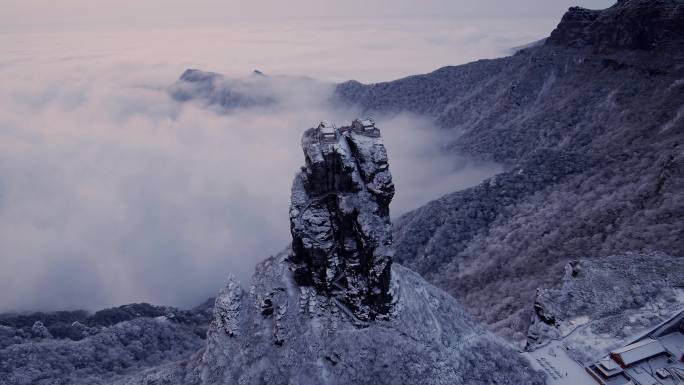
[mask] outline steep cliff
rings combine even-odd
[[[290,213],[291,232],[293,237],[291,262],[295,265],[295,279],[301,286],[313,286],[318,290],[336,298],[351,308],[358,318],[365,319],[386,315],[391,297],[389,293],[390,273],[392,257],[392,239],[389,215],[389,204],[394,194],[394,187],[388,167],[387,154],[378,130],[370,123],[365,129],[358,120],[359,129],[326,127],[311,129],[305,132],[302,142],[306,165],[297,175],[293,183]],[[321,133],[322,129],[328,129],[329,133]]]

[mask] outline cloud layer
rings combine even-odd
[[[0,66],[0,240],[0,311],[42,309],[99,308],[138,300],[188,307],[213,294],[230,272],[247,281],[254,264],[285,246],[290,240],[287,212],[291,179],[303,161],[299,142],[302,131],[321,120],[350,121],[358,112],[331,108],[325,101],[331,88],[323,84],[281,90],[283,103],[265,108],[242,108],[225,113],[196,103],[180,103],[170,98],[165,90],[186,67],[198,67],[232,74],[262,63],[283,73],[313,75],[322,79],[379,77],[384,67],[391,76],[414,70],[414,65],[438,67],[419,53],[431,54],[444,45],[458,45],[458,37],[416,26],[424,36],[416,38],[415,31],[387,30],[385,37],[370,39],[363,44],[343,41],[340,53],[327,46],[328,39],[346,34],[341,30],[316,39],[307,28],[283,34],[266,26],[229,34],[233,40],[207,40],[215,30],[202,28],[169,36],[162,31],[142,31],[118,34],[71,32],[49,36],[39,33],[1,35],[4,58]],[[376,117],[385,137],[398,192],[391,209],[396,215],[458,188],[467,187],[500,170],[499,165],[479,164],[440,151],[441,133],[427,121],[415,116],[402,115],[393,117]],[[421,59],[401,65],[392,61],[408,49],[395,43],[403,36]],[[170,42],[187,47],[186,53]],[[504,38],[515,43],[524,38]]]

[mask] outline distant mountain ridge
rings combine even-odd
[[[284,76],[269,76],[258,70],[253,71],[249,76],[239,79],[228,78],[218,73],[190,68],[184,71],[175,83],[170,86],[167,90],[170,97],[179,102],[195,102],[214,109],[214,111],[222,113],[229,113],[238,109],[279,108],[288,108],[282,104],[287,102],[292,94],[305,95],[313,93],[327,96],[331,95],[331,85],[306,77]]]
[[[572,7],[563,17],[559,25],[551,34],[546,43],[572,47],[590,46],[594,52],[602,53],[626,49],[637,50],[657,50],[668,46],[673,47],[680,46],[684,40],[684,25],[681,21],[684,17],[684,6],[680,0],[619,0],[615,5],[607,9],[599,11],[591,10],[579,7]]]

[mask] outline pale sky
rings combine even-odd
[[[613,4],[613,0],[519,0],[515,1],[503,0],[358,0],[336,1],[306,0],[254,0],[250,2],[239,0],[60,0],[1,0],[0,26],[21,25],[69,25],[115,23],[147,23],[208,20],[226,21],[275,20],[299,18],[320,18],[329,19],[344,18],[429,17],[451,18],[466,17],[503,17],[508,18],[543,17],[559,19],[568,7],[576,5],[597,9],[605,8]]]

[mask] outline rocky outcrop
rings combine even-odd
[[[231,277],[227,285],[222,289],[220,291],[215,300],[214,309],[214,315],[213,326],[232,336],[236,335],[238,331],[237,324],[237,318],[240,308],[240,301],[243,295],[243,291],[238,282]]]
[[[213,323],[208,334],[207,345],[199,362],[165,367],[131,379],[125,384],[150,384],[154,383],[223,385],[234,384],[304,385],[333,384],[470,384],[544,384],[543,375],[534,371],[517,351],[494,337],[475,322],[452,297],[428,283],[417,274],[397,264],[391,266],[391,288],[392,296],[391,317],[362,322],[340,302],[311,286],[299,286],[293,276],[289,259],[293,251],[286,249],[281,253],[257,265],[250,289],[240,298],[235,328],[229,331]],[[233,303],[232,289],[220,293],[217,303]]]
[[[605,10],[598,11],[585,9],[580,7],[572,7],[563,17],[561,22],[548,39],[547,43],[575,47],[592,46],[596,52],[608,52],[620,49],[632,49],[651,50],[663,45],[675,42],[681,42],[684,38],[684,3],[680,0],[620,0],[613,6]]]
[[[362,321],[388,315],[391,298],[389,290],[392,255],[392,231],[389,215],[389,204],[394,194],[394,187],[388,167],[387,154],[379,131],[371,121],[366,121],[366,126],[359,120],[351,127],[336,128],[325,124],[305,132],[302,141],[306,165],[296,176],[293,183],[290,216],[293,253],[290,260],[294,268],[294,276],[298,285],[315,288],[318,292],[342,302]]]

